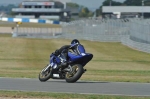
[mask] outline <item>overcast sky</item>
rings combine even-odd
[[[104,0],[72,0],[72,1],[81,5],[83,5],[87,7],[95,9],[95,8],[99,8],[101,5],[103,1],[104,3]],[[11,4],[14,3],[12,4],[20,3],[25,0],[1,0],[0,3],[1,4]],[[122,2],[126,0],[115,0],[113,1],[117,1]],[[44,1],[45,0],[43,0],[43,1]]]

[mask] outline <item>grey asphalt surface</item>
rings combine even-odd
[[[39,92],[43,92],[64,93],[70,93],[87,94],[91,94],[108,95],[115,95],[132,96],[150,96],[150,84],[148,83],[134,83],[116,82],[98,82],[90,81],[92,82],[84,81],[79,81],[75,83],[66,83],[66,81],[64,80],[49,80],[46,82],[41,82],[37,79],[30,79],[24,78],[26,79],[16,78],[0,78],[0,90],[21,91]]]

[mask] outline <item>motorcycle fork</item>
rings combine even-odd
[[[47,67],[42,70],[42,72],[46,72],[46,70],[49,70],[47,69],[51,67],[50,63],[48,66],[47,64]]]

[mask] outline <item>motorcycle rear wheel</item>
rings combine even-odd
[[[80,79],[81,75],[82,76],[84,69],[83,71],[83,66],[79,64],[76,64],[72,66],[72,72],[67,72],[65,76],[66,82],[70,83],[74,83],[75,82],[79,79]]]
[[[39,80],[42,82],[44,82],[50,79],[52,75],[52,68],[50,67],[51,68],[47,68],[47,65],[45,68],[44,66],[44,68],[39,74]],[[44,71],[46,68],[48,69],[45,71]]]

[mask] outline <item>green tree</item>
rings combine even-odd
[[[93,12],[90,11],[87,7],[83,7],[80,12],[79,15],[79,17],[89,17],[93,16]]]
[[[105,0],[102,5],[105,6],[110,6],[110,4],[111,2],[111,6],[121,6],[123,4],[121,2],[117,2],[112,0]]]
[[[76,3],[67,3],[67,6],[74,8],[79,8],[81,6]]]
[[[150,0],[145,0],[144,3],[145,6],[150,6]]]
[[[125,3],[124,4],[128,6],[141,6],[142,4],[142,0],[127,0],[123,2]]]
[[[142,0],[126,0],[126,2],[125,0],[123,4],[127,5],[128,6],[141,6],[142,4]],[[150,0],[144,0],[144,5],[146,6],[150,6]]]
[[[90,11],[88,14],[88,17],[92,17],[94,14],[94,13]]]
[[[100,16],[102,13],[102,7],[101,5],[99,9],[96,9],[96,17]]]
[[[110,2],[111,2],[111,6],[118,6],[125,5],[123,3],[111,0],[106,0],[102,3],[102,6],[98,7],[100,8],[96,9],[96,15],[97,17],[102,14],[102,7],[103,6],[110,6]]]

